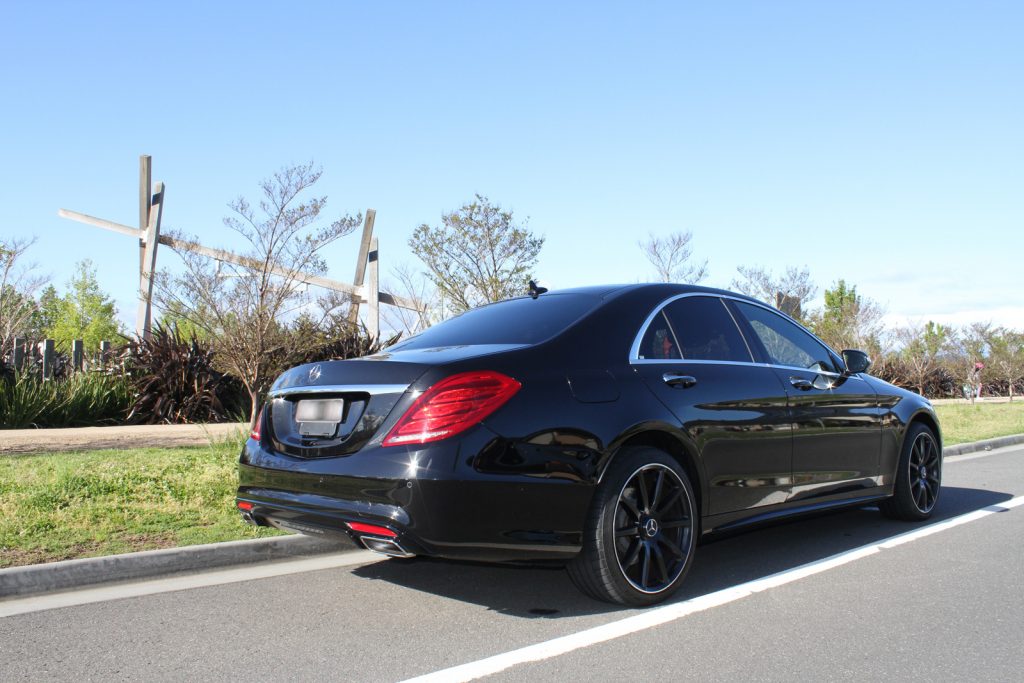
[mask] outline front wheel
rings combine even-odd
[[[662,451],[651,448],[630,448],[619,454],[599,486],[587,521],[582,552],[568,566],[570,577],[583,592],[599,600],[627,605],[644,606],[661,602],[678,589],[692,564],[697,536],[697,509],[691,485],[680,464]]]
[[[941,486],[942,462],[941,450],[937,439],[931,429],[920,423],[914,423],[909,429],[905,439],[897,470],[892,497],[880,503],[879,508],[884,515],[891,518],[913,521],[925,520],[931,516],[937,502]]]

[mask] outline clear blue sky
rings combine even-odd
[[[652,272],[635,244],[642,235],[692,229],[697,253],[710,259],[711,285],[728,286],[738,264],[807,265],[820,286],[844,277],[887,308],[891,320],[989,321],[1024,328],[1024,40],[1024,3],[1016,2],[930,2],[528,3],[52,3],[6,2],[0,10],[0,236],[40,236],[32,257],[62,285],[79,259],[92,258],[127,322],[133,321],[138,252],[129,238],[57,218],[60,206],[131,224],[137,223],[137,158],[143,152],[154,157],[154,178],[168,183],[165,226],[197,234],[208,244],[232,248],[231,234],[220,224],[228,202],[283,165],[313,159],[326,170],[320,188],[336,213],[376,208],[383,266],[416,261],[405,244],[413,229],[481,192],[529,219],[530,228],[547,237],[538,271],[551,287],[651,279]],[[352,236],[330,248],[331,275],[351,279],[358,239]],[[166,249],[162,266],[178,259]]]

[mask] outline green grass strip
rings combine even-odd
[[[237,443],[223,443],[211,447],[116,450],[0,457],[0,567],[4,567],[135,551],[279,535],[278,531],[248,526],[242,523],[233,503],[238,480],[236,468],[240,447]]]

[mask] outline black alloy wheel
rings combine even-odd
[[[569,567],[570,576],[583,591],[600,600],[632,605],[647,605],[662,601],[680,586],[692,562],[696,539],[697,520],[693,492],[685,473],[674,459],[656,449],[642,448],[620,453],[598,490],[588,524],[583,552]]]
[[[941,452],[937,439],[931,430],[923,424],[915,423],[908,431],[898,467],[893,497],[881,503],[879,508],[887,517],[914,521],[928,519],[934,510],[940,492],[942,463]]]

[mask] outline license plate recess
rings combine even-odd
[[[334,435],[343,419],[345,404],[344,399],[338,398],[328,399],[304,399],[297,401],[295,409],[295,420],[298,426],[299,433],[304,436],[312,436],[329,437]]]

